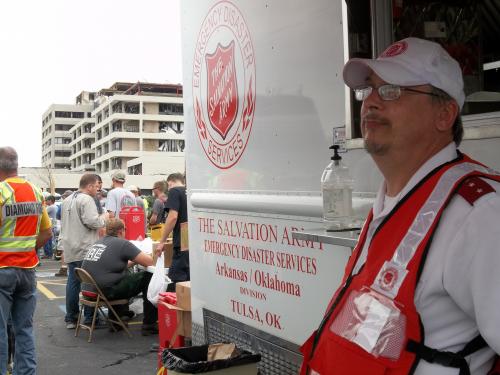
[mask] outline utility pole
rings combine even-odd
[[[53,195],[55,194],[55,183],[52,172],[49,166],[46,166],[47,170],[49,179],[49,186],[50,194]]]

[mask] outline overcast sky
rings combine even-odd
[[[0,145],[10,145],[18,150],[20,166],[41,166],[41,154],[42,115],[51,104],[73,104],[77,95],[82,91],[96,91],[109,86],[116,81],[168,83],[182,83],[179,0],[93,0],[79,1],[57,0],[3,1],[0,14],[0,102],[1,136]]]

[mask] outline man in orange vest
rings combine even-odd
[[[21,374],[36,374],[36,357],[32,323],[36,302],[35,293],[36,289],[35,268],[38,264],[37,249],[43,246],[52,236],[50,220],[43,205],[43,196],[40,190],[29,182],[17,176],[18,158],[16,151],[10,147],[0,147],[0,307],[0,374],[5,374],[7,370],[8,347],[7,330],[7,321],[11,318],[16,341],[14,359],[14,373]]]
[[[344,82],[353,89],[355,98],[361,102],[361,129],[365,147],[382,174],[384,179],[347,266],[341,285],[334,295],[319,327],[301,348],[305,358],[300,374],[343,375],[379,374],[390,375],[470,375],[486,375],[500,350],[500,294],[497,289],[500,284],[500,230],[500,174],[463,154],[457,148],[462,140],[463,130],[460,113],[465,100],[461,67],[438,43],[416,38],[406,38],[391,45],[376,59],[352,59],[345,65],[343,73]]]

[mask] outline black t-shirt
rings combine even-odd
[[[173,230],[173,243],[174,251],[172,263],[169,269],[168,275],[171,280],[175,282],[186,281],[190,280],[189,257],[189,251],[180,251],[181,243],[181,235],[180,231],[181,223],[188,222],[186,188],[182,186],[170,188],[166,205],[169,210],[171,209],[178,212],[178,217]]]
[[[175,225],[173,231],[173,245],[174,249],[180,249],[181,245],[180,234],[180,224],[188,221],[187,204],[186,188],[184,186],[180,186],[169,189],[167,202],[166,205],[169,210],[171,209],[178,212],[178,217]]]
[[[82,266],[94,279],[100,288],[110,287],[118,283],[126,274],[128,261],[136,258],[140,251],[135,245],[124,239],[111,236],[106,236],[99,240],[87,250]]]

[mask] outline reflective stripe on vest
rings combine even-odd
[[[454,166],[447,170],[441,177],[426,201],[420,209],[406,234],[395,251],[391,260],[385,262],[372,286],[372,288],[392,299],[395,298],[408,272],[407,267],[409,263],[413,258],[417,250],[435,222],[438,218],[438,213],[445,204],[448,198],[455,188],[458,181],[473,172],[499,176],[499,173],[490,169],[474,163],[466,162]]]
[[[365,243],[367,230],[372,218],[371,212],[364,227],[358,244],[348,262],[342,284],[333,297],[318,331],[309,338],[301,349],[305,359],[300,374],[365,375],[405,375],[411,373],[418,364],[419,358],[412,352],[405,350],[405,343],[409,340],[423,344],[423,329],[414,301],[420,270],[423,266],[433,235],[443,211],[462,182],[474,175],[495,180],[500,182],[500,175],[465,156],[461,156],[457,159],[445,164],[433,171],[408,193],[382,222],[371,239],[366,261],[357,274],[353,275],[354,267]],[[376,347],[359,341],[357,335],[366,333],[357,330],[365,327],[364,314],[357,315],[357,303],[362,300],[373,301],[367,311],[372,312],[378,310],[378,316],[383,317],[387,306],[396,306],[406,319],[399,329],[390,331],[396,341],[386,341],[384,348],[394,348],[396,343],[401,351],[374,354],[364,349]],[[378,300],[369,299],[369,293],[378,293],[382,298]],[[378,306],[385,300],[391,301],[392,305]],[[397,268],[383,267],[388,263],[396,264]],[[338,331],[343,323],[348,331]],[[369,328],[378,327],[375,320],[375,325],[365,325]],[[373,345],[378,345],[378,339],[374,340]],[[392,322],[398,324],[404,321],[400,320]],[[378,328],[391,327],[383,325]],[[398,358],[393,356],[399,352]],[[388,296],[396,295],[393,299]]]
[[[30,183],[21,179],[15,178],[0,182],[0,202],[1,206],[0,229],[0,267],[7,267],[11,266],[20,267],[34,267],[38,262],[35,249],[36,239],[40,228],[41,220],[43,196],[39,190]]]

